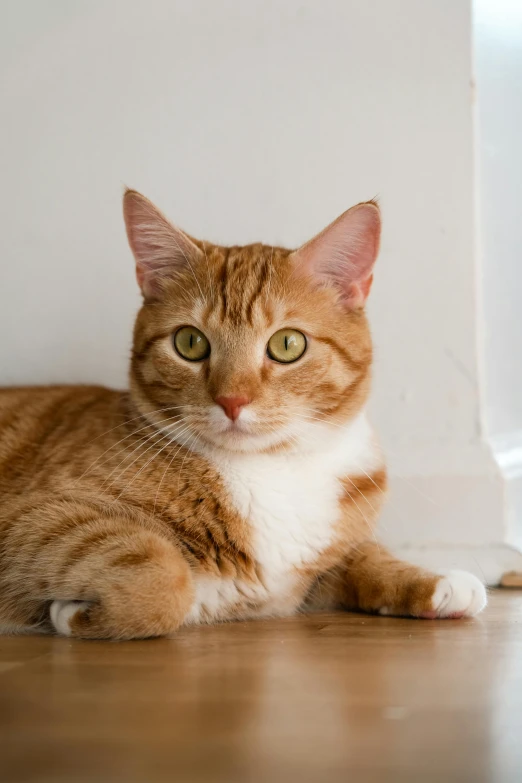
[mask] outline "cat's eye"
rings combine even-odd
[[[191,326],[186,326],[181,328],[175,333],[174,340],[174,345],[177,352],[181,357],[189,361],[200,361],[207,358],[210,353],[210,344],[208,340],[202,332],[196,328]]]
[[[283,363],[290,363],[295,361],[303,355],[306,349],[307,343],[305,336],[299,331],[292,329],[281,329],[274,334],[270,339],[267,346],[268,355],[275,361]]]

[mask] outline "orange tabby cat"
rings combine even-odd
[[[486,606],[485,588],[472,574],[454,571],[442,577],[396,560],[377,544],[373,530],[386,485],[384,461],[363,413],[369,391],[372,348],[364,307],[379,246],[380,214],[375,202],[356,205],[296,252],[260,244],[226,248],[193,239],[172,225],[140,193],[125,192],[124,215],[144,302],[135,325],[129,393],[94,387],[8,389],[0,391],[0,628],[5,632],[53,631],[77,637],[122,639],[170,634],[183,624],[290,614],[308,608],[341,608],[417,617],[471,616]]]

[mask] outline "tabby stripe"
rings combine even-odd
[[[360,370],[366,367],[367,360],[359,361],[355,360],[345,348],[333,338],[321,336],[314,336],[314,339],[320,342],[328,345],[336,351],[341,357],[350,370],[355,371]]]
[[[109,567],[134,567],[143,565],[150,560],[150,553],[142,551],[143,552],[125,552],[123,553],[119,552],[109,563]]]
[[[123,529],[114,530],[106,529],[99,530],[84,537],[64,554],[64,559],[57,573],[59,578],[65,577],[71,566],[77,563],[87,555],[92,553],[96,546],[110,538],[117,542],[121,543],[121,537]]]
[[[253,324],[253,311],[255,304],[261,295],[269,278],[270,258],[267,256],[263,261],[261,269],[258,272],[257,278],[258,282],[256,289],[254,291],[246,308],[246,318],[251,327]]]
[[[358,502],[357,497],[361,498],[361,495],[365,496],[377,491],[385,491],[387,482],[386,479],[386,472],[384,468],[375,472],[371,475],[356,476],[343,479],[342,481],[345,492],[345,496]]]
[[[139,350],[133,349],[132,354],[133,358],[139,361],[143,360],[150,349],[155,343],[168,337],[172,335],[172,330],[168,330],[161,333],[157,334],[152,337],[147,339],[144,344],[139,346]]]
[[[90,510],[88,518],[83,518],[76,516],[73,518],[68,518],[58,517],[56,526],[50,529],[47,529],[45,534],[38,538],[34,543],[36,548],[43,548],[60,540],[69,532],[80,532],[83,525],[87,525],[96,522],[98,516],[90,516],[94,513]]]
[[[226,320],[228,309],[228,301],[227,294],[229,271],[229,263],[231,248],[225,248],[225,258],[220,271],[221,277],[221,292],[222,314],[222,320]]]

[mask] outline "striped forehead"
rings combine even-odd
[[[274,248],[258,244],[245,247],[235,247],[224,249],[222,258],[217,270],[217,305],[222,321],[229,323],[233,326],[246,325],[253,326],[257,313],[261,310],[267,319],[271,316],[269,299],[270,287],[274,273]]]

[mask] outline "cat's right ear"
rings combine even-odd
[[[172,225],[156,207],[146,198],[136,191],[127,188],[123,201],[123,211],[128,240],[136,262],[136,276],[145,300],[151,300],[159,298],[163,289],[162,281],[181,269],[191,269],[203,253],[183,231]]]

